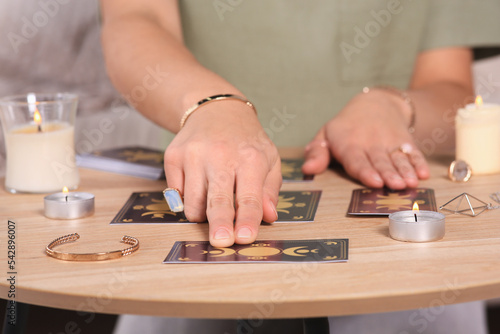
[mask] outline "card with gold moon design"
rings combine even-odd
[[[353,190],[351,200],[347,214],[350,215],[388,215],[394,212],[407,210],[411,210],[415,201],[419,206],[419,210],[437,211],[434,190],[429,188],[418,188],[399,190],[391,190],[386,188],[378,189],[371,189],[365,188],[363,189],[357,189]]]
[[[260,240],[248,245],[235,245],[224,248],[211,246],[208,241],[176,241],[163,263],[252,263],[259,262],[274,263],[279,262],[283,263],[290,262],[344,262],[348,260],[348,239],[318,239],[314,240]]]
[[[307,175],[303,174],[301,168],[304,162],[304,159],[287,159],[283,158],[281,161],[281,170],[282,174],[283,182],[291,182],[310,181],[314,179],[314,175]]]
[[[162,192],[134,192],[130,197],[111,222],[111,224],[180,224],[191,223],[185,217],[183,213],[175,213],[170,210],[163,196]],[[278,222],[313,222],[321,194],[320,190],[315,191],[284,191],[280,192],[277,208],[278,216]]]

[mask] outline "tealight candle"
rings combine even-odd
[[[61,192],[51,194],[44,197],[44,213],[47,218],[58,219],[77,219],[92,215],[94,212],[94,194],[83,192],[68,192],[66,188]]]
[[[493,174],[500,172],[500,105],[492,104],[483,104],[481,97],[477,96],[475,104],[469,104],[464,108],[459,109],[455,118],[456,134],[456,160],[463,160],[471,167],[472,175]]]
[[[429,211],[419,211],[417,202],[413,206],[414,210],[401,211],[393,213],[389,215],[389,233],[392,238],[399,241],[416,242],[426,242],[438,240],[443,238],[445,234],[445,216],[439,212]]]
[[[64,186],[74,189],[79,185],[79,175],[75,160],[74,137],[74,124],[77,101],[77,96],[70,94],[38,94],[30,93],[26,95],[7,97],[0,100],[2,123],[4,129],[6,150],[6,164],[5,187],[9,192],[47,193],[56,191]]]

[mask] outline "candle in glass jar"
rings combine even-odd
[[[67,185],[71,189],[77,188],[79,181],[79,176],[74,158],[74,127],[62,122],[53,122],[40,125],[42,131],[38,131],[39,125],[32,124],[14,129],[5,135],[6,145],[8,156],[6,170],[6,188],[14,189],[18,192],[36,192],[40,193],[53,191]]]
[[[500,173],[500,105],[492,104],[484,104],[479,95],[475,104],[470,104],[465,107],[458,110],[455,120],[456,132],[456,160],[464,160],[471,168],[473,175],[490,174]]]
[[[6,165],[5,186],[7,190],[13,193],[47,193],[59,190],[66,186],[71,189],[77,188],[79,181],[78,169],[76,165],[74,143],[74,121],[76,110],[77,99],[75,95],[62,93],[54,94],[40,94],[30,93],[26,95],[7,97],[0,100],[0,108],[5,137],[6,151]]]

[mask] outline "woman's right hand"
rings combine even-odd
[[[168,186],[179,189],[184,197],[184,212],[188,221],[199,222],[209,220],[209,241],[214,247],[227,247],[234,243],[245,244],[252,243],[257,237],[259,225],[263,221],[270,223],[277,219],[276,207],[282,180],[281,173],[280,158],[276,147],[268,137],[259,122],[253,110],[248,106],[239,101],[223,100],[204,105],[193,113],[168,147],[165,153],[165,170]]]

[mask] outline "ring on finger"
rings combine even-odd
[[[177,213],[178,212],[182,212],[184,211],[184,207],[183,200],[180,190],[172,187],[173,188],[166,188],[163,192],[163,194],[170,211]]]
[[[313,147],[314,146],[318,146],[322,148],[328,148],[328,142],[325,140],[314,140],[314,141],[308,144],[305,149],[307,151],[311,150]]]
[[[389,152],[391,153],[391,154],[397,151],[398,151],[404,154],[409,155],[413,152],[414,148],[413,147],[410,143],[403,143],[398,147]]]

